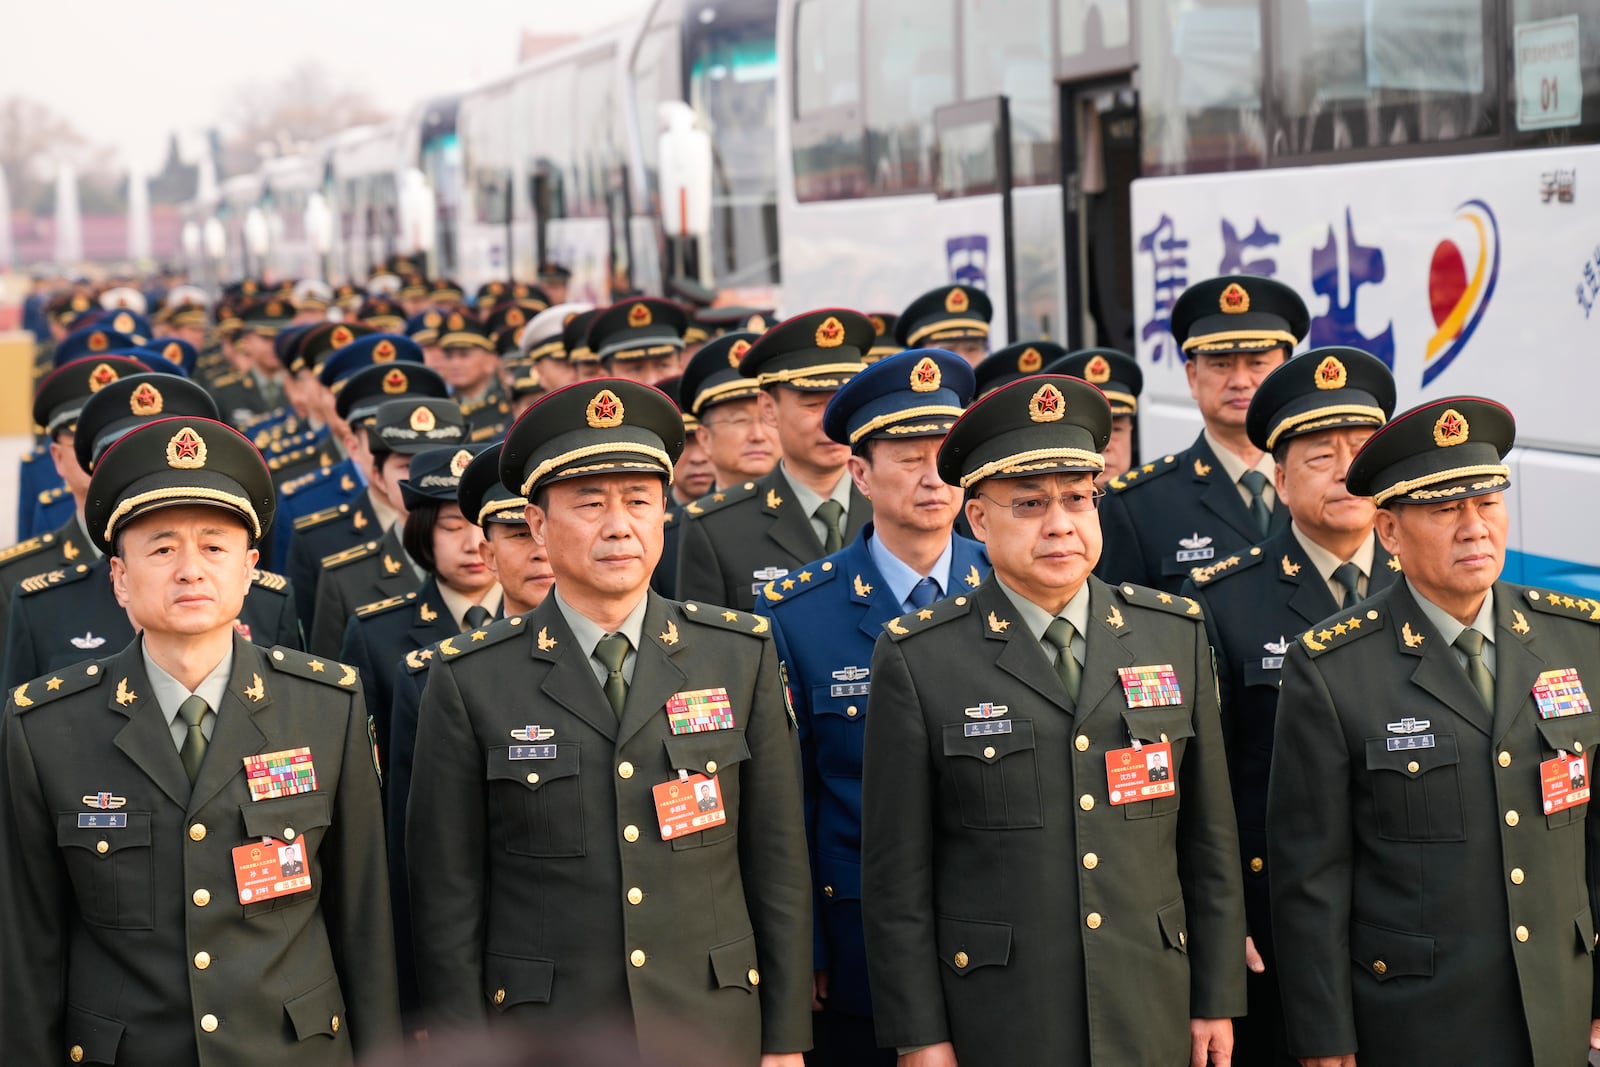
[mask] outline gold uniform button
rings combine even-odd
[[[858,706],[852,705],[847,707],[846,712],[848,717],[855,717],[859,715]]]
[[[1575,739],[1573,743],[1574,752],[1583,752],[1583,743]]]
[[[621,778],[626,779],[630,779],[634,773],[634,768],[631,762],[624,761],[618,765],[618,773]]]
[[[1077,751],[1081,752],[1086,751],[1090,746],[1090,741],[1085,735],[1079,734],[1075,739],[1074,744]]]
[[[1264,859],[1258,856],[1250,858],[1249,865],[1250,870],[1254,873],[1260,873],[1264,868]]]
[[[102,839],[95,845],[97,853],[104,854],[109,851],[109,844],[106,840]]]
[[[628,890],[627,897],[630,904],[634,905],[638,905],[642,902],[643,894],[641,890],[637,887],[633,887]]]
[[[1502,751],[1498,754],[1497,761],[1500,767],[1505,768],[1510,766],[1512,761],[1512,757],[1509,751]]]
[[[826,897],[831,898],[834,894],[834,888],[830,885],[823,887],[823,892]]]
[[[636,842],[639,837],[639,831],[637,826],[631,824],[626,826],[623,831],[623,836],[627,842]]]
[[[69,1058],[71,1062],[78,1063],[83,1061],[85,1054],[84,1049],[79,1045],[73,1045],[69,1050]]]
[[[204,970],[208,968],[211,962],[211,958],[207,952],[202,951],[196,954],[194,958],[194,964],[198,970]]]
[[[500,988],[495,991],[492,998],[494,1004],[499,1005],[503,1004],[506,998],[506,991],[504,988]]]
[[[759,985],[760,979],[759,971],[755,968],[750,968],[747,972],[747,978],[750,985],[755,986]]]
[[[202,841],[206,836],[207,832],[207,828],[204,824],[196,823],[189,828],[189,835],[191,839],[196,842]]]
[[[1082,862],[1085,869],[1092,870],[1097,868],[1099,861],[1097,854],[1093,852],[1089,852],[1084,855]]]
[[[1102,924],[1102,916],[1097,912],[1090,912],[1086,918],[1086,926],[1093,931],[1099,929]]]
[[[1095,802],[1093,796],[1089,794],[1083,794],[1080,798],[1079,805],[1082,810],[1087,812],[1093,809]]]
[[[1186,947],[1186,931],[1179,931],[1178,938],[1180,947]]]
[[[536,773],[529,773],[526,777],[527,782],[530,784],[537,784],[539,780],[539,775]]]
[[[208,1033],[215,1032],[219,1025],[219,1021],[214,1014],[207,1013],[203,1015],[200,1023],[202,1030]]]
[[[208,890],[202,888],[195,891],[192,896],[193,902],[197,907],[205,907],[210,903],[211,896]]]
[[[1515,885],[1522,885],[1525,879],[1525,874],[1522,868],[1513,868],[1510,873],[1510,880]]]
[[[717,770],[718,764],[713,760],[708,760],[705,766],[706,774],[715,774]]]
[[[339,1016],[333,1015],[330,1020],[330,1028],[336,1035],[339,1031],[341,1023]]]
[[[638,968],[643,967],[647,959],[645,954],[642,950],[636,949],[630,954],[630,962],[633,967]]]
[[[283,830],[283,840],[286,842],[292,842],[296,835],[294,828],[290,827],[285,827]]]
[[[1387,964],[1381,959],[1373,962],[1372,967],[1373,972],[1379,976],[1386,974],[1387,970]]]
[[[996,755],[996,751],[994,747],[990,746],[986,746],[983,752],[984,759],[993,759]]]
[[[1506,811],[1505,818],[1506,825],[1513,827],[1517,826],[1520,820],[1518,812],[1515,809]]]
[[[1413,774],[1419,773],[1420,768],[1420,763],[1414,760],[1407,763],[1407,771]]]
[[[970,961],[967,953],[963,951],[957,951],[953,958],[953,962],[958,969],[963,969],[967,967]]]
[[[1520,925],[1515,930],[1516,941],[1526,943],[1530,937],[1530,931],[1526,926]]]

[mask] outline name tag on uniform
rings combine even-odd
[[[539,744],[537,745],[513,745],[509,747],[509,758],[514,761],[521,760],[540,760],[555,759],[557,755],[557,746],[553,744]]]
[[[99,812],[86,812],[78,814],[77,827],[81,829],[89,828],[98,829],[116,829],[127,828],[127,815],[123,813]]]
[[[302,839],[290,844],[276,838],[265,838],[258,842],[235,847],[232,852],[240,904],[254,904],[309,890],[312,885]]]
[[[730,729],[734,728],[735,724],[727,691],[721,687],[710,688],[676,693],[667,699],[666,706],[671,730],[674,735]]]
[[[1426,749],[1435,747],[1435,737],[1431,734],[1417,734],[1405,736],[1392,737],[1386,738],[1386,745],[1387,751],[1404,751],[1420,749]]]
[[[1588,802],[1590,798],[1590,789],[1587,782],[1587,757],[1563,752],[1553,759],[1541,762],[1540,768],[1543,808],[1545,814],[1550,815]]]
[[[665,840],[686,836],[726,822],[727,816],[722,804],[718,777],[695,774],[671,780],[653,788],[661,836]]]
[[[1008,734],[1012,732],[1012,721],[1008,719],[991,719],[991,720],[964,724],[964,736],[969,737]]]
[[[1176,794],[1177,784],[1172,775],[1170,742],[1143,744],[1138,748],[1129,748],[1110,751],[1106,755],[1108,794],[1110,803],[1114,806]]]
[[[1587,713],[1593,711],[1575,667],[1543,672],[1535,680],[1532,691],[1541,718],[1547,719]]]
[[[1179,682],[1171,664],[1125,667],[1117,669],[1129,709],[1179,705],[1183,702]]]
[[[316,772],[309,747],[303,747],[264,754],[244,757],[243,761],[252,802],[312,792],[317,788]]]

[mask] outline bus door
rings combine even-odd
[[[1140,160],[1138,96],[1125,77],[1110,81],[1068,83],[1061,86],[1063,181],[1068,319],[1065,341],[1069,348],[1101,346],[1134,353],[1133,242],[1131,216],[1131,183],[1139,174]]]
[[[941,234],[948,280],[986,290],[994,307],[990,336],[991,350],[1008,345],[1016,335],[1015,258],[1012,212],[1012,141],[1007,97],[999,95],[943,106],[934,112],[936,154],[935,181],[937,232]]]

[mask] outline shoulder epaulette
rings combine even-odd
[[[221,388],[230,386],[240,381],[240,375],[235,372],[231,372],[214,377],[211,383],[214,388]]]
[[[289,480],[280,487],[279,492],[283,495],[292,495],[304,489],[328,479],[330,467],[319,467]]]
[[[685,515],[697,518],[720,510],[751,497],[756,489],[756,482],[745,482],[738,486],[716,491],[684,506]]]
[[[1528,602],[1536,609],[1543,612],[1591,622],[1600,622],[1600,598],[1584,597],[1580,598],[1550,590],[1528,589],[1524,593]]]
[[[38,498],[40,504],[49,505],[62,498],[68,491],[65,486],[59,486],[41,491]]]
[[[20,595],[31,595],[47,589],[72,583],[85,578],[91,568],[86,564],[79,564],[75,567],[54,569],[25,578],[19,584]]]
[[[312,457],[316,452],[315,446],[308,446],[279,454],[267,462],[270,470],[277,472]]]
[[[521,615],[508,618],[496,620],[486,627],[467,633],[451,636],[440,641],[434,646],[438,657],[449,660],[501,643],[523,632],[525,620]]]
[[[323,557],[321,561],[321,568],[328,569],[339,567],[375,554],[379,549],[379,543],[375,541],[370,541],[363,544]]]
[[[1363,635],[1374,633],[1383,628],[1383,616],[1374,608],[1368,608],[1363,611],[1329,618],[1299,636],[1299,641],[1313,658],[1333,648],[1347,643]],[[1408,644],[1412,642],[1408,623],[1405,632]],[[1422,637],[1416,636],[1415,641],[1420,644]]]
[[[254,585],[271,591],[278,592],[284,591],[288,585],[288,577],[269,571],[257,569],[252,571],[252,580]]]
[[[889,634],[892,640],[898,641],[911,635],[968,615],[972,609],[973,603],[971,596],[963,594],[941,600],[919,610],[889,619],[884,625],[885,632]],[[997,626],[997,632],[1004,629],[1005,624],[992,622],[991,626]]]
[[[98,662],[88,661],[73,664],[49,675],[42,676],[15,688],[9,695],[11,702],[18,708],[24,711],[91,688],[101,683],[106,678],[106,672]]]
[[[354,667],[332,660],[323,660],[308,653],[282,646],[274,646],[268,657],[274,669],[338,688],[353,689],[358,685],[358,673]]]
[[[1111,492],[1120,492],[1133,486],[1153,479],[1178,468],[1177,456],[1170,454],[1157,461],[1136,467],[1110,480],[1107,484]]]
[[[428,668],[436,655],[436,646],[430,645],[422,648],[409,651],[404,658],[405,667],[410,674],[420,673]]]
[[[472,431],[469,435],[469,441],[473,443],[481,443],[497,437],[505,428],[504,423],[492,423]]]
[[[47,534],[31,538],[0,551],[0,564],[7,563],[31,555],[53,543],[54,539],[54,534]]]
[[[831,560],[826,560],[818,564],[811,564],[797,571],[792,571],[783,579],[772,582],[775,591],[782,595],[777,599],[792,600],[808,591],[826,585],[844,572]],[[867,596],[872,586],[862,584],[857,577],[857,592]]]
[[[339,504],[296,518],[293,523],[295,531],[302,531],[323,524],[348,512],[349,504]]]
[[[1198,602],[1191,598],[1168,593],[1164,591],[1128,583],[1123,583],[1113,587],[1127,605],[1158,610],[1199,620],[1203,618],[1203,612]]]
[[[366,618],[386,612],[406,603],[416,597],[415,591],[355,607],[355,616],[362,618]]]
[[[1246,551],[1234,553],[1209,565],[1190,568],[1190,577],[1197,586],[1202,586],[1223,575],[1238,572],[1255,565],[1264,559],[1263,550],[1258,546],[1254,546]]]
[[[683,603],[685,618],[689,621],[745,634],[770,637],[770,620],[757,615],[703,602],[692,601]]]

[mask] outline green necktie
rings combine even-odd
[[[1044,641],[1058,652],[1055,669],[1070,697],[1075,701],[1078,694],[1081,680],[1081,668],[1071,650],[1071,643],[1075,630],[1071,623],[1061,618],[1056,618],[1047,627],[1044,634]]]
[[[836,501],[829,499],[822,502],[813,514],[821,520],[827,532],[824,542],[824,554],[831,554],[838,551],[843,546],[843,526],[842,522],[845,512],[844,507]]]
[[[463,617],[463,632],[479,629],[492,621],[492,615],[489,610],[481,605],[475,604],[467,608]]]
[[[627,683],[622,672],[623,663],[631,646],[627,637],[619,633],[603,636],[596,645],[594,656],[608,671],[603,687],[603,691],[617,716],[621,717],[626,699]]]
[[[1494,712],[1494,681],[1482,655],[1485,638],[1482,632],[1469,628],[1462,631],[1453,643],[1454,647],[1466,656],[1466,670],[1468,678],[1487,710]]]
[[[1358,566],[1352,562],[1346,562],[1339,565],[1333,573],[1332,577],[1345,591],[1340,603],[1340,607],[1347,607],[1358,601],[1360,597],[1358,584],[1360,576],[1360,571]]]
[[[1271,512],[1267,505],[1264,494],[1268,481],[1267,476],[1257,470],[1245,471],[1240,480],[1250,494],[1249,508],[1251,516],[1263,537],[1269,532]]]
[[[180,704],[178,714],[186,725],[187,731],[180,752],[181,762],[192,784],[196,780],[206,752],[207,742],[202,727],[203,718],[210,709],[205,700],[197,695],[191,695]]]

